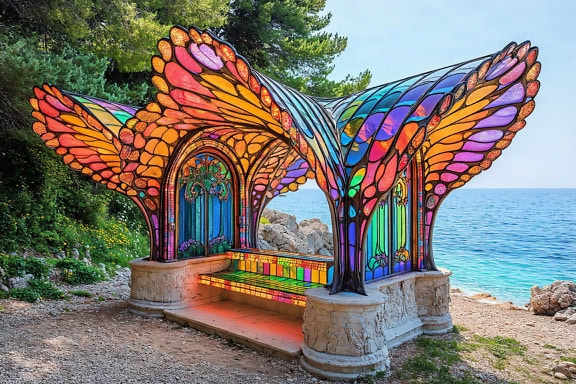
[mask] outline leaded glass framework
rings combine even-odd
[[[537,60],[538,49],[528,43],[511,43],[502,50],[489,55],[333,99],[320,99],[303,95],[255,71],[230,45],[206,31],[174,27],[158,44],[159,54],[152,58],[152,82],[158,91],[155,99],[140,109],[68,92],[47,84],[34,88],[34,96],[30,101],[36,121],[32,129],[72,168],[129,197],[142,209],[150,228],[151,260],[171,261],[183,256],[179,252],[185,241],[204,247],[204,255],[211,254],[210,241],[224,236],[227,246],[244,249],[255,248],[259,217],[267,202],[282,192],[293,191],[311,177],[326,195],[333,222],[335,251],[331,292],[350,291],[365,295],[365,281],[393,273],[421,269],[435,269],[431,243],[434,219],[441,203],[449,193],[489,167],[525,125],[525,118],[532,112],[539,85],[540,64]],[[202,161],[218,160],[230,174],[230,200],[221,199],[223,189],[191,183],[188,161],[196,156],[204,156]]]
[[[184,258],[221,253],[231,248],[234,237],[233,229],[235,225],[232,182],[230,171],[224,162],[214,155],[201,153],[187,160],[182,166],[177,184],[178,211],[178,232],[177,237],[179,258]]]

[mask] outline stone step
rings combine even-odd
[[[255,350],[285,359],[290,360],[298,358],[301,354],[301,347],[303,342],[302,319],[232,301],[221,301],[184,309],[163,311],[166,319],[185,325],[209,334],[215,334],[227,340],[231,340]]]

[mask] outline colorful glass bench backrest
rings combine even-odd
[[[326,257],[318,255],[305,255],[296,253],[273,250],[247,249],[232,249],[226,252],[233,262],[233,269],[241,271],[252,272],[264,275],[282,277],[300,281],[322,284],[328,284],[332,281],[333,267],[334,261],[332,257]]]

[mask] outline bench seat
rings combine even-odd
[[[280,251],[249,249],[234,249],[228,251],[227,256],[233,261],[230,270],[211,274],[203,274],[199,276],[199,283],[215,287],[300,306],[305,306],[306,298],[304,294],[306,289],[323,287],[327,284],[333,263],[333,258],[317,255],[305,255],[296,253]]]

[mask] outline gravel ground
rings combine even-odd
[[[140,317],[127,311],[125,301],[129,293],[127,283],[130,271],[122,270],[110,281],[93,285],[64,288],[93,292],[92,298],[73,297],[70,301],[48,301],[32,304],[11,300],[0,300],[0,383],[259,383],[328,383],[312,376],[301,369],[297,362],[288,362],[257,353],[214,336],[210,336],[163,320]],[[479,350],[466,355],[459,368],[473,371],[476,377],[492,382],[546,383],[559,381],[542,371],[559,362],[561,357],[576,352],[576,327],[556,322],[550,318],[530,315],[527,311],[509,309],[506,305],[491,305],[456,294],[452,298],[452,313],[455,323],[467,329],[458,336],[464,339],[480,335],[487,336],[504,335],[515,338],[528,348],[530,358],[514,359],[505,370],[496,370]],[[392,351],[392,371],[396,370],[405,359],[415,354],[415,343],[408,343]],[[372,381],[378,383],[402,383],[393,375],[387,378]]]

